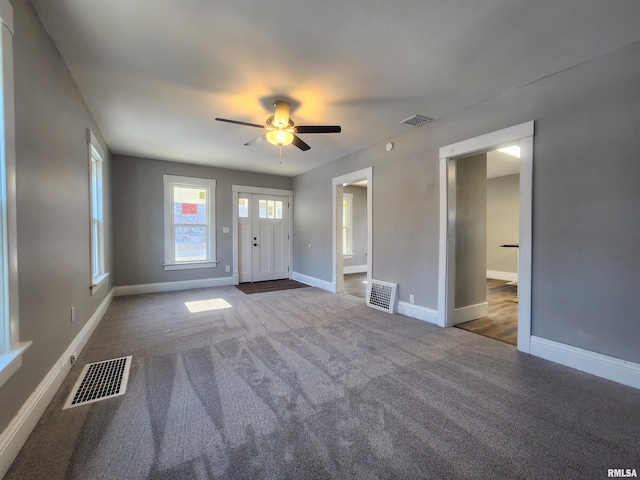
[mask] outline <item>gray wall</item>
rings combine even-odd
[[[460,308],[475,305],[486,302],[487,236],[487,181],[486,177],[487,165],[487,157],[485,153],[464,158],[456,159],[456,220],[455,224],[456,254],[455,264],[456,268],[455,297],[455,307]]]
[[[367,191],[373,191],[373,252],[368,253],[373,256],[372,276],[377,279],[401,283],[400,300],[409,301],[409,294],[415,294],[415,302],[419,305],[435,305],[437,301],[437,283],[438,251],[422,247],[438,243],[438,226],[439,221],[437,164],[433,167],[424,160],[423,146],[420,142],[399,141],[391,152],[385,151],[386,140],[370,148],[357,152],[350,156],[294,178],[294,271],[331,282],[332,273],[332,214],[331,210],[332,178],[373,166],[372,188]]]
[[[89,167],[86,129],[91,128],[99,139],[100,133],[56,48],[44,30],[29,2],[25,0],[12,0],[14,8],[14,57],[16,132],[17,226],[20,311],[20,336],[22,341],[32,341],[33,345],[23,354],[23,366],[0,390],[0,432],[5,427],[77,335],[112,287],[112,278],[91,298],[90,293]],[[112,258],[109,159],[108,151],[105,168],[106,270],[113,272]],[[77,319],[71,324],[69,311],[74,305]]]
[[[640,336],[638,281],[640,254],[636,241],[640,236],[640,189],[636,186],[640,175],[640,126],[637,116],[640,106],[640,41],[616,51],[532,83],[384,141],[325,166],[294,178],[294,265],[297,272],[331,282],[331,178],[369,166],[373,166],[373,277],[400,283],[399,300],[406,301],[413,292],[416,304],[437,310],[439,225],[439,147],[535,119],[533,202],[532,330],[537,336],[635,362],[640,362],[637,340]],[[385,152],[384,145],[390,139],[396,146],[391,152]]]
[[[113,210],[114,231],[115,285],[131,285],[210,278],[229,277],[233,274],[225,272],[225,265],[233,266],[232,184],[292,190],[292,178],[245,172],[188,164],[133,157],[114,155],[112,160]],[[216,252],[219,263],[216,268],[170,271],[164,271],[164,207],[163,174],[216,179]],[[230,233],[223,233],[223,227],[230,227]]]
[[[500,247],[501,244],[519,244],[519,182],[520,176],[516,174],[487,180],[487,270],[512,273],[517,273],[517,249]]]
[[[343,188],[345,193],[353,194],[353,257],[348,259],[346,257],[343,262],[343,266],[361,266],[367,264],[367,187],[347,186]]]

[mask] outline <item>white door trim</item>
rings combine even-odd
[[[341,224],[342,212],[342,201],[337,199],[338,195],[342,198],[342,189],[343,185],[360,181],[367,180],[367,289],[369,289],[371,284],[373,252],[372,246],[373,242],[372,227],[372,212],[373,182],[372,180],[373,170],[372,166],[367,168],[352,172],[332,179],[332,207],[333,255],[333,261],[332,284],[333,292],[340,293],[344,291],[343,274],[342,235],[338,236],[338,230],[337,226]]]
[[[293,190],[274,189],[272,188],[236,185],[232,185],[232,199],[233,221],[233,285],[239,285],[239,274],[238,270],[239,266],[238,255],[239,255],[238,242],[239,241],[238,234],[239,219],[238,214],[238,203],[239,193],[252,194],[259,194],[283,196],[288,197],[289,207],[289,276],[291,279],[292,271],[292,255],[293,233],[292,223],[293,195]]]
[[[442,147],[439,152],[440,166],[440,233],[439,266],[438,321],[440,327],[449,327],[455,325],[455,314],[454,295],[449,293],[455,291],[455,157],[491,150],[502,145],[516,141],[520,142],[521,155],[520,176],[520,206],[519,247],[520,257],[518,319],[518,349],[529,354],[531,347],[531,281],[532,239],[532,197],[534,120],[524,123]]]

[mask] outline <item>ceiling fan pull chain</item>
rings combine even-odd
[[[279,159],[280,159],[279,164],[283,163],[282,162],[282,145],[280,145],[279,148],[280,152]]]

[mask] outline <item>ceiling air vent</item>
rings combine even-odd
[[[430,122],[434,119],[420,115],[416,114],[400,122],[400,123],[407,124],[413,126],[419,126]]]

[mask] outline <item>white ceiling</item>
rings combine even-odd
[[[640,3],[635,0],[385,0],[325,0],[321,1],[245,0],[31,0],[44,25],[55,42],[113,153],[295,176],[413,128],[399,122],[415,113],[437,119],[640,40]],[[261,134],[257,128],[215,122],[215,116],[262,124],[273,111],[271,104],[276,98],[292,102],[292,117],[297,125],[340,124],[343,133],[300,135],[312,148],[305,153],[292,146],[283,148],[283,163],[279,164],[277,148],[265,142],[247,148],[243,144]]]

